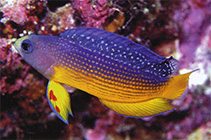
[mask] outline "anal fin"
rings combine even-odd
[[[119,114],[126,115],[124,116],[139,117],[145,117],[150,116],[157,115],[161,113],[173,110],[173,108],[169,102],[169,101],[162,98],[157,98],[153,99],[145,101],[132,103],[118,102],[111,101],[100,99],[100,102],[115,112]]]
[[[46,94],[47,94],[47,96],[48,102],[52,110],[55,112],[56,116],[60,118],[64,123],[68,124],[68,112],[71,116],[72,114],[70,102],[70,98],[69,94],[66,90],[61,84],[56,82],[52,80],[50,81],[49,81]]]

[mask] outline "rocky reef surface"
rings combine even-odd
[[[42,0],[0,0],[0,7],[0,105],[0,139],[79,139],[96,140],[127,139],[199,139],[211,139],[211,50],[211,23],[210,25],[211,13],[210,8],[211,2],[208,0],[179,0],[173,0],[169,1],[163,0],[148,1],[142,0],[83,0],[64,0],[60,1]],[[13,44],[16,39],[31,33],[46,35],[58,35],[65,30],[80,26],[100,28],[126,37],[151,49],[160,55],[167,57],[172,55],[181,61],[181,66],[180,73],[184,73],[198,68],[199,70],[192,74],[186,96],[173,102],[176,109],[174,112],[164,114],[160,116],[136,119],[123,116],[116,114],[112,111],[103,107],[98,99],[82,91],[78,90],[72,94],[72,109],[74,113],[74,117],[69,117],[70,124],[66,125],[58,119],[49,107],[45,94],[47,84],[47,80],[24,61],[13,48]]]

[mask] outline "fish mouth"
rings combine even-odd
[[[15,46],[14,45],[13,43],[11,46],[11,48],[12,52],[19,53]]]

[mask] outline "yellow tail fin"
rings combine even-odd
[[[165,88],[162,94],[161,95],[162,98],[171,99],[172,99],[172,100],[177,98],[181,96],[185,90],[187,86],[189,78],[189,77],[192,72],[189,73],[176,76],[173,77],[169,79],[168,84]]]
[[[173,110],[173,108],[169,102],[169,101],[166,100],[161,98],[156,98],[151,100],[145,101],[132,103],[116,102],[100,99],[99,99],[102,104],[103,104],[112,110],[119,114],[126,115],[124,116],[141,117],[145,117],[155,115],[168,111]]]

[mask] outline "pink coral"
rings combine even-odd
[[[54,12],[48,12],[44,20],[44,24],[47,28],[50,27],[53,32],[60,31],[58,32],[62,32],[66,30],[66,29],[70,29],[74,27],[75,27],[75,21],[73,17],[75,10],[73,9],[71,4],[69,3],[64,6],[59,8]]]
[[[113,111],[109,110],[107,116],[108,114],[108,118],[106,119],[100,119],[96,120],[94,129],[92,129],[88,130],[85,136],[86,139],[89,140],[104,140],[106,136],[106,132],[108,128],[108,126],[112,124],[113,123],[114,113]]]
[[[14,21],[19,24],[22,24],[27,21],[27,10],[26,5],[28,2],[28,0],[14,0],[10,2],[11,3],[5,6],[7,7],[4,7],[3,13],[4,11],[4,16],[9,19]]]
[[[0,42],[1,47],[0,50],[0,69],[1,75],[0,82],[1,110],[0,116],[1,120],[0,127],[1,138],[20,139],[35,139],[39,138],[44,139],[50,138],[57,139],[109,139],[181,139],[187,138],[189,134],[202,127],[208,122],[210,122],[210,90],[205,94],[205,90],[210,87],[210,81],[205,82],[205,84],[198,87],[188,93],[185,99],[176,102],[177,108],[174,112],[163,115],[145,119],[145,120],[126,117],[114,113],[110,110],[105,110],[99,101],[95,98],[90,102],[90,96],[82,92],[80,97],[74,98],[76,93],[72,94],[72,109],[75,110],[74,118],[70,118],[70,125],[66,126],[52,113],[47,102],[45,95],[47,80],[40,75],[22,60],[20,56],[10,51],[11,42],[8,38],[16,38],[24,29],[26,35],[29,30],[38,34],[58,34],[67,28],[75,27],[76,16],[74,12],[77,10],[83,21],[82,25],[100,28],[105,28],[104,24],[107,17],[115,17],[111,7],[115,7],[123,12],[126,23],[124,30],[118,32],[125,35],[132,33],[138,42],[145,43],[154,41],[155,46],[166,41],[166,45],[155,50],[163,55],[171,55],[173,49],[175,44],[168,43],[169,40],[174,39],[178,36],[178,30],[180,29],[181,33],[178,39],[180,43],[179,47],[183,56],[187,56],[181,58],[183,67],[190,68],[190,62],[197,62],[193,65],[201,65],[204,67],[210,66],[211,27],[208,24],[210,13],[208,6],[210,2],[207,0],[186,1],[178,2],[182,6],[178,8],[175,3],[171,3],[164,1],[148,2],[130,1],[119,1],[121,0],[109,1],[116,3],[109,8],[106,0],[78,0],[72,1],[61,8],[57,8],[56,12],[45,11],[47,5],[43,5],[44,1],[32,1],[26,4],[27,0],[13,0],[3,7],[3,15],[1,20],[3,27],[3,35]],[[15,29],[9,21],[16,22]],[[150,10],[144,14],[141,9]],[[177,22],[172,21],[173,13],[175,14],[174,18]],[[131,21],[127,22],[131,16],[133,17]],[[207,67],[206,72],[210,72]],[[179,24],[180,28],[177,28]]]
[[[0,56],[1,64],[5,64],[3,65],[1,65],[1,78],[0,93],[4,95],[5,93],[10,94],[14,92],[15,91],[19,90],[24,83],[22,77],[25,77],[30,67],[25,65],[23,67],[21,62],[22,58],[17,55],[19,54],[15,54],[10,51],[9,48],[5,47],[1,47],[3,48],[0,48]],[[24,72],[20,73],[19,77],[15,77],[17,78],[13,81],[12,82],[12,77],[15,76],[15,72],[20,72],[20,67],[23,71]],[[13,67],[14,66],[16,67]]]
[[[108,17],[115,11],[113,10],[107,6],[107,0],[98,0],[94,1],[86,0],[80,1],[82,0],[75,0],[74,3],[74,8],[80,12],[83,19],[87,27],[103,28],[103,24]]]

